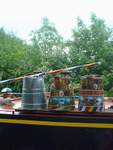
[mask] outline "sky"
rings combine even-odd
[[[97,17],[104,19],[106,24],[111,27],[113,27],[113,17],[112,13],[113,9],[112,6],[113,0],[0,0],[0,27],[4,27],[5,30],[13,33],[20,38],[24,40],[29,41],[31,31],[39,28],[41,24],[42,18],[46,16],[50,21],[54,23],[56,28],[61,35],[65,38],[69,38],[71,36],[71,32],[72,28],[76,25],[76,19],[78,16],[83,20],[85,24],[90,24],[90,19],[91,13],[95,13]]]

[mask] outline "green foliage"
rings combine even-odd
[[[28,73],[32,71],[38,67],[39,63],[36,63],[39,61],[35,60],[37,59],[35,51],[34,53],[32,47],[29,46],[24,42],[16,37],[12,34],[10,33],[6,33],[1,27],[0,32],[0,79],[3,80],[5,79],[17,77]],[[11,86],[15,86],[12,88],[17,89],[16,87],[20,87],[21,86],[20,83],[15,84],[15,83]],[[9,86],[8,84],[7,86]]]
[[[78,25],[77,23],[77,28],[73,29],[73,40],[71,41],[70,56],[72,60],[73,61],[78,62],[85,61],[86,63],[86,60],[91,62],[99,60],[101,60],[104,55],[105,52],[108,51],[109,45],[109,41],[111,34],[112,33],[110,29],[106,27],[104,21],[100,19],[99,19],[93,14],[91,17],[91,25],[88,27],[85,26],[83,22],[80,18],[77,19]],[[75,56],[73,59],[73,55]]]
[[[94,14],[92,14],[90,19],[91,21],[90,25],[86,26],[82,20],[78,16],[76,27],[72,31],[72,40],[64,41],[63,37],[59,34],[54,24],[50,22],[47,17],[43,18],[42,23],[39,29],[32,31],[31,46],[15,36],[14,34],[10,33],[6,33],[2,27],[0,30],[0,80],[22,76],[31,73],[35,71],[45,71],[55,69],[63,68],[71,66],[80,65],[88,63],[100,61],[101,65],[98,67],[89,70],[85,70],[77,71],[72,73],[72,77],[74,82],[80,82],[79,78],[83,75],[92,73],[94,74],[98,74],[102,75],[103,79],[105,94],[109,96],[113,96],[113,60],[112,62],[113,56],[113,29],[106,26],[104,20],[99,18]],[[17,82],[11,84],[14,90],[20,90],[22,85],[21,82]],[[49,83],[50,77],[46,77],[47,83]]]
[[[69,54],[70,54],[70,58],[73,64],[76,62],[80,64],[81,64],[100,61],[102,63],[101,66],[95,69],[92,69],[90,72],[99,74],[104,76],[104,80],[105,84],[104,88],[106,92],[106,94],[111,95],[113,96],[113,93],[111,92],[110,92],[113,86],[112,84],[113,80],[112,72],[113,64],[112,60],[113,56],[112,49],[113,51],[113,47],[112,43],[113,35],[112,37],[113,32],[112,29],[108,28],[105,24],[104,20],[97,18],[95,14],[92,14],[91,17],[91,22],[90,26],[87,27],[79,17],[77,20],[77,28],[74,28],[73,31],[73,40],[69,41],[68,41],[70,49]]]
[[[32,32],[32,39],[33,47],[37,49],[38,50],[40,55],[41,55],[41,64],[42,68],[47,69],[54,69],[65,66],[67,59],[66,53],[64,51],[64,43],[63,39],[58,33],[58,32],[55,27],[54,24],[49,21],[47,17],[43,18],[41,27],[37,30]]]

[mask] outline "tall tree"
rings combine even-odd
[[[113,30],[107,27],[103,19],[97,18],[95,14],[92,14],[91,17],[91,24],[88,26],[87,27],[79,17],[77,20],[77,27],[73,29],[72,36],[73,36],[73,40],[71,41],[69,41],[69,45],[70,51],[69,50],[70,56],[70,60],[71,58],[72,63],[76,62],[80,63],[79,64],[92,62],[97,61],[101,61],[101,66],[94,70],[93,68],[94,73],[102,74],[105,82],[106,82],[105,90],[110,90],[111,74],[108,73],[110,73],[112,66],[113,68],[113,63],[111,62],[109,63],[108,59],[110,60],[112,56],[112,52],[113,48],[112,43],[113,35],[112,37]],[[106,78],[106,74],[109,74],[109,78]],[[113,79],[112,80],[113,82]]]
[[[73,29],[73,39],[71,44],[70,53],[72,60],[74,59],[76,61],[75,59],[77,59],[77,63],[79,61],[88,61],[101,60],[104,55],[108,50],[109,46],[109,42],[108,42],[110,38],[112,33],[111,29],[109,29],[105,24],[103,19],[97,18],[95,14],[92,14],[91,17],[91,25],[87,27],[79,17],[77,20],[77,28]],[[72,57],[75,56],[74,58]],[[77,56],[76,54],[77,52]]]
[[[53,23],[50,22],[46,16],[45,18],[43,18],[41,27],[37,30],[32,32],[32,39],[33,47],[38,50],[38,51],[41,56],[41,63],[43,67],[53,69],[59,68],[64,65],[64,58],[65,60],[67,59],[66,54],[64,51],[64,45],[63,41],[64,42],[62,37],[60,36]]]
[[[12,78],[23,75],[31,71],[32,69],[32,65],[33,59],[31,59],[30,54],[32,52],[30,46],[29,46],[24,42],[15,36],[14,34],[10,33],[6,33],[2,27],[0,30],[0,80],[9,79],[7,78]]]

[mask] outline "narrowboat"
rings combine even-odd
[[[88,75],[81,77],[80,81],[81,85],[79,95],[76,95],[73,88],[69,78],[68,79],[67,73],[71,70],[78,68],[91,67],[96,65],[95,63],[89,64],[62,69],[48,72],[48,74],[55,74],[64,73],[63,77],[59,76],[55,76],[54,80],[50,87],[50,92],[46,93],[44,89],[44,79],[45,73],[39,73],[34,75],[30,75],[13,79],[10,79],[0,82],[0,85],[14,80],[23,79],[22,97],[16,97],[12,91],[2,91],[2,98],[5,94],[6,97],[0,101],[0,148],[4,150],[62,150],[81,150],[85,149],[90,150],[113,150],[113,114],[112,107],[113,99],[104,96],[104,93],[102,79],[99,75]]]

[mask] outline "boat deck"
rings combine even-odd
[[[48,105],[48,109],[44,110],[40,110],[42,111],[49,112],[53,111],[60,112],[67,112],[76,113],[76,112],[80,113],[80,111],[78,109],[78,100],[77,102],[76,100],[74,105],[69,105],[57,107],[52,105]],[[24,111],[21,107],[21,98],[19,99],[13,100],[13,105],[0,105],[0,114],[3,113],[7,113],[5,114],[10,113],[12,114],[13,113],[17,113],[19,110],[20,112]],[[100,112],[98,110],[95,112],[99,113],[113,113],[113,97],[105,97],[104,100],[104,109]],[[37,112],[37,110],[31,111],[30,109],[30,112]]]

